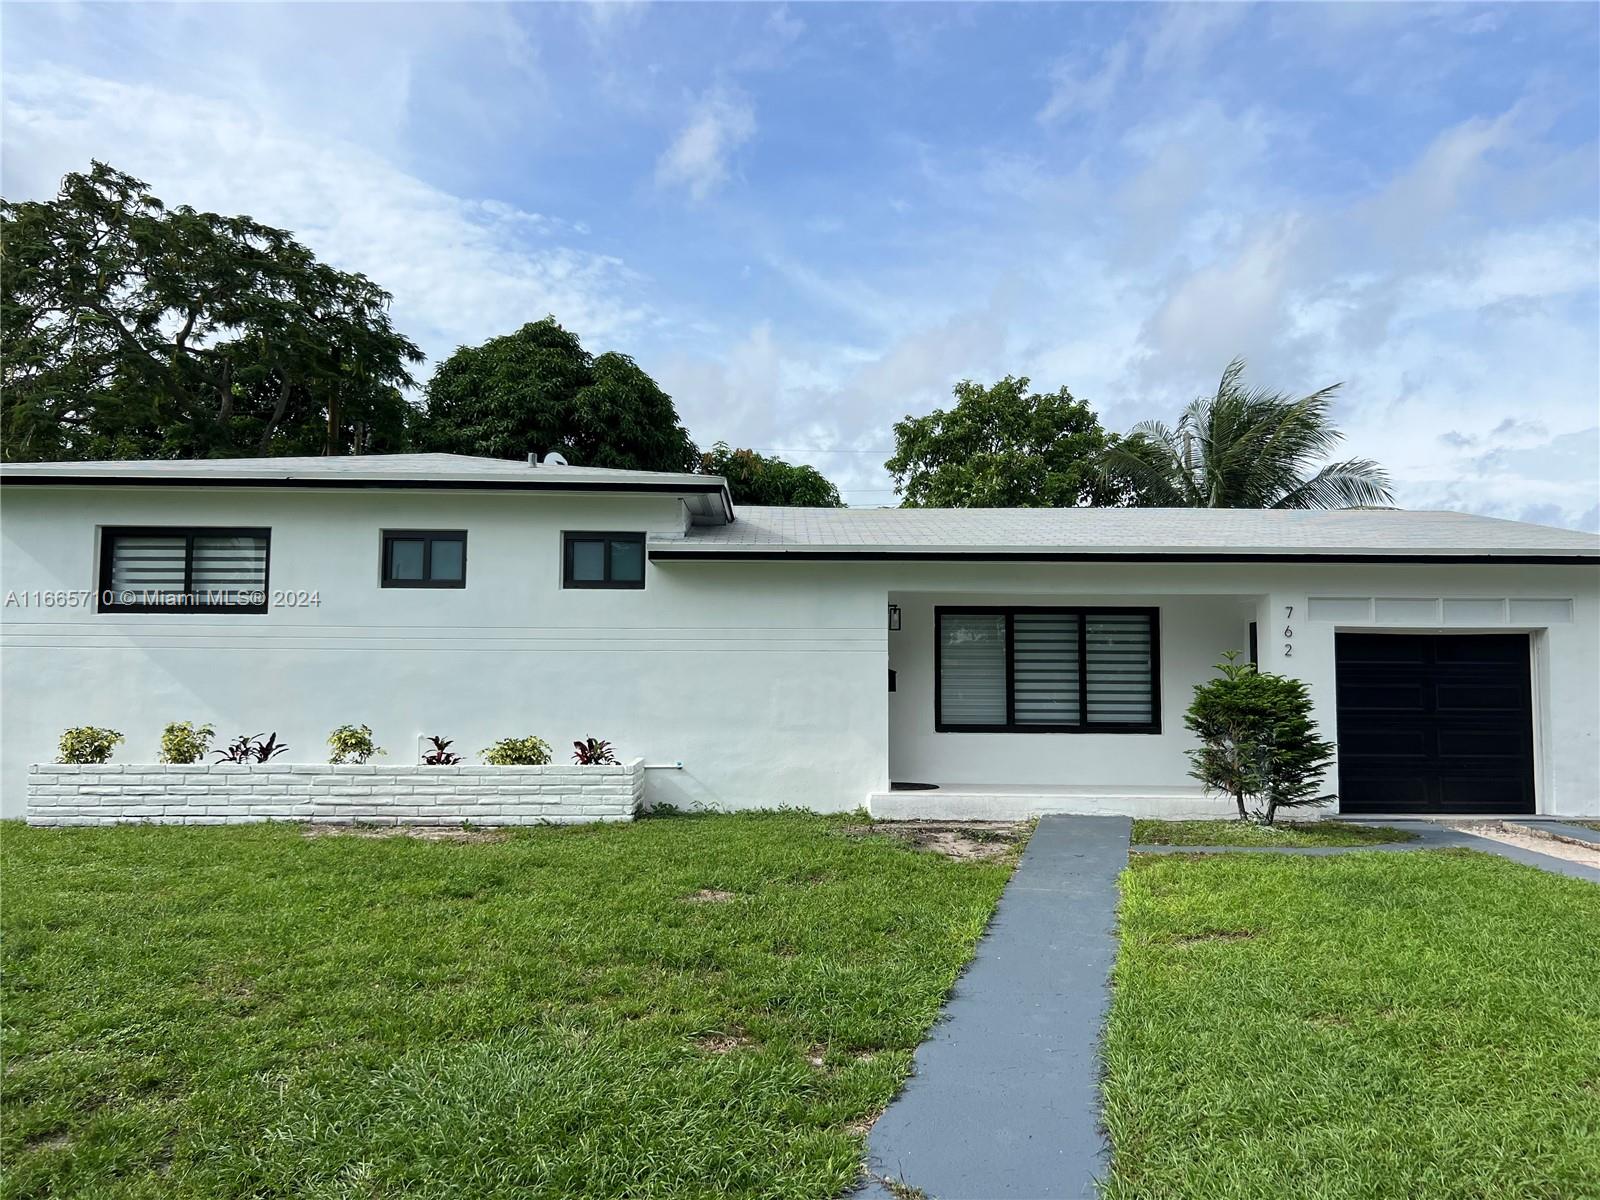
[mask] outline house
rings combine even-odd
[[[559,749],[577,737],[600,736],[647,762],[646,802],[721,808],[793,805],[903,817],[1009,817],[1042,811],[1226,816],[1227,801],[1204,797],[1188,774],[1183,713],[1192,690],[1230,650],[1307,681],[1323,731],[1339,742],[1335,789],[1344,813],[1600,815],[1600,537],[1450,512],[1174,510],[823,510],[735,507],[721,479],[425,454],[336,458],[31,464],[0,467],[4,628],[0,784],[6,816],[21,815],[30,763],[51,762],[63,728],[93,723],[126,733],[119,761],[151,762],[166,722],[213,722],[223,736],[273,731],[292,748],[283,762],[324,762],[327,731],[346,722],[369,724],[394,763],[413,763],[424,735],[446,735],[470,755],[499,737],[537,732]]]

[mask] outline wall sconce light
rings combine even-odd
[[[901,628],[901,610],[899,605],[890,604],[888,607],[888,629],[891,631],[899,631]]]

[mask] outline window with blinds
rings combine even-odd
[[[1078,732],[1159,732],[1157,613],[1154,609],[998,608],[937,609],[936,727],[939,731]]]
[[[99,611],[197,611],[266,612],[270,531],[261,529],[147,527],[102,529]]]

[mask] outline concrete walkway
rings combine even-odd
[[[1041,818],[968,970],[956,984],[941,1021],[916,1053],[913,1076],[868,1135],[868,1170],[878,1181],[886,1177],[938,1200],[1081,1199],[1095,1196],[1093,1180],[1106,1166],[1106,1147],[1099,1128],[1099,1038],[1109,998],[1108,978],[1116,950],[1117,876],[1126,865],[1131,822],[1126,817],[1048,816]],[[884,1198],[894,1195],[876,1180],[857,1195]]]
[[[1107,1169],[1108,1151],[1099,1126],[1099,1040],[1109,1000],[1108,978],[1116,952],[1117,876],[1127,866],[1131,823],[1125,816],[1042,816],[968,969],[955,986],[939,1023],[916,1053],[912,1077],[873,1127],[868,1139],[868,1181],[855,1195],[863,1200],[898,1200],[885,1179],[935,1200],[1089,1200],[1097,1194],[1093,1181]],[[1420,819],[1382,822],[1417,834],[1413,842],[1342,847],[1134,846],[1131,852],[1157,854],[1251,854],[1312,856],[1466,848],[1493,854],[1555,873],[1600,883],[1600,871]]]

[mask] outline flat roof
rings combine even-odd
[[[985,509],[824,509],[741,506],[732,525],[693,529],[686,538],[652,540],[652,559],[743,557],[861,559],[976,558],[993,560],[1116,559],[1250,560],[1296,558],[1458,561],[1600,561],[1600,535],[1449,511],[1368,508],[1340,510],[1161,509],[1157,508]]]

